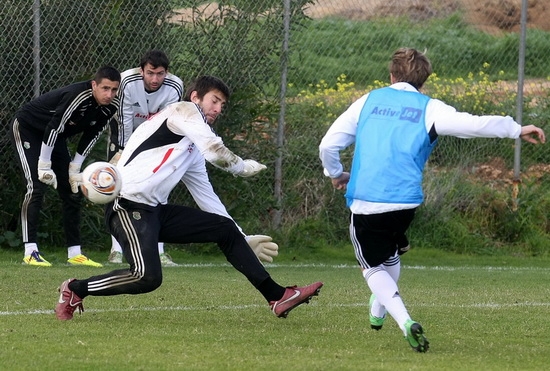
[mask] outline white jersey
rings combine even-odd
[[[433,129],[437,135],[464,138],[484,137],[489,138],[518,138],[521,133],[521,126],[508,116],[496,116],[490,115],[478,116],[463,112],[458,112],[455,108],[436,99],[430,99],[426,107],[425,118],[426,131],[430,133]],[[332,178],[338,178],[344,170],[340,158],[339,152],[354,143],[360,114],[369,94],[366,94],[353,103],[346,111],[335,120],[323,138],[319,147],[322,164],[324,168],[324,174]],[[416,207],[414,204],[395,204],[375,203],[359,200],[354,200],[349,209],[355,214],[373,214]],[[390,86],[396,90],[417,91],[411,84],[400,82]]]
[[[117,165],[122,175],[122,188],[119,196],[129,200],[153,206],[167,203],[170,193],[180,180],[184,182],[200,209],[230,218],[224,206],[214,192],[207,174],[205,160],[222,169],[234,174],[240,174],[244,168],[243,160],[224,146],[222,139],[214,133],[197,105],[190,102],[178,102],[170,105],[138,127],[128,142]]]
[[[183,94],[183,83],[180,78],[170,73],[167,74],[161,87],[157,90],[150,93],[146,92],[141,74],[141,70],[139,67],[124,71],[121,75],[121,82],[119,91],[120,107],[117,113],[117,119],[119,124],[118,137],[118,144],[120,148],[124,148],[135,129],[150,117],[164,108],[169,104],[181,101]]]

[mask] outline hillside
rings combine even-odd
[[[523,0],[317,0],[315,4],[308,8],[307,14],[313,18],[321,18],[329,16],[334,16],[357,20],[366,20],[379,17],[402,15],[406,15],[411,18],[420,21],[434,17],[443,17],[458,10],[463,11],[468,22],[488,33],[513,32],[520,30],[521,5]],[[528,7],[528,27],[550,31],[550,3],[546,0],[529,0]]]

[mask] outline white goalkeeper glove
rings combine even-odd
[[[39,160],[38,163],[38,179],[42,182],[48,185],[52,185],[55,190],[57,187],[57,181],[56,176],[54,172],[51,168],[51,161],[43,161]]]
[[[242,172],[238,174],[239,176],[244,177],[250,177],[254,175],[267,168],[266,166],[254,160],[248,159],[244,161],[244,167]]]
[[[82,182],[82,174],[80,173],[80,169],[82,164],[74,162],[70,162],[68,171],[69,177],[69,182],[71,187],[71,191],[74,193],[78,193],[79,184]]]
[[[278,256],[278,246],[276,243],[272,242],[272,238],[270,236],[262,235],[251,235],[245,237],[249,245],[256,255],[261,261],[269,262],[269,263],[273,262],[273,257]]]
[[[116,152],[110,160],[109,163],[116,166],[120,158],[122,153],[122,149],[120,149],[117,153]]]

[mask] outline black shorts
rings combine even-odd
[[[398,248],[407,246],[409,242],[405,234],[413,219],[415,214],[416,208],[411,209],[401,210],[378,214],[367,215],[351,214],[350,234],[351,240],[355,250],[356,259],[362,268],[368,268],[380,265],[395,254]]]

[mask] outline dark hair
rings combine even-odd
[[[219,90],[223,94],[228,101],[231,93],[230,88],[226,85],[224,81],[214,76],[207,75],[203,75],[194,80],[189,86],[184,96],[183,101],[190,101],[190,96],[193,91],[196,91],[199,99],[201,99],[209,92],[213,90]]]
[[[166,54],[162,51],[153,49],[154,50],[150,50],[143,55],[140,62],[140,66],[143,71],[146,64],[150,64],[153,68],[164,67],[168,71],[169,64],[169,60]]]
[[[121,82],[121,76],[119,71],[115,68],[111,66],[104,66],[97,70],[97,71],[94,76],[93,80],[98,84],[100,84],[103,79],[107,79],[111,81]]]
[[[400,48],[394,52],[389,69],[394,78],[398,82],[407,82],[417,89],[421,88],[432,72],[432,66],[425,54],[415,49],[409,48]]]

